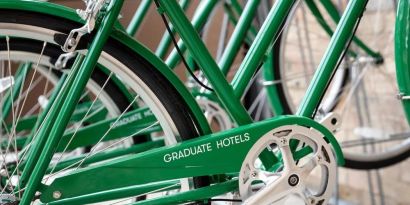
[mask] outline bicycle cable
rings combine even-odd
[[[210,87],[206,85],[200,80],[197,77],[191,69],[186,61],[186,60],[182,52],[179,47],[175,37],[169,26],[169,24],[163,12],[160,12],[160,15],[165,25],[166,29],[169,34],[176,49],[184,65],[193,79],[202,87],[205,88],[205,89],[213,92],[214,90]],[[160,9],[160,5],[158,1],[159,0],[154,0],[157,9]]]

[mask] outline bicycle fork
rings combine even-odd
[[[85,57],[81,56],[77,58],[75,65],[64,84],[62,89],[59,93],[50,111],[47,115],[44,125],[39,128],[39,135],[36,140],[43,141],[45,143],[35,143],[35,147],[30,148],[40,154],[29,156],[25,168],[22,173],[21,179],[19,185],[24,191],[23,195],[20,202],[21,205],[29,205],[40,185],[42,179],[52,158],[54,149],[60,140],[69,121],[76,104],[79,100],[84,89],[91,75],[101,53],[104,45],[107,40],[123,4],[124,0],[113,0],[107,9],[107,13],[103,19]]]

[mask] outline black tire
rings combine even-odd
[[[108,81],[104,89],[113,101],[120,111],[124,111],[129,103],[127,98],[115,84],[112,80]],[[10,45],[10,50],[28,52],[37,53],[41,51],[42,47],[42,42],[38,41],[31,40],[25,39],[15,39]],[[57,59],[63,52],[59,46],[51,44],[48,44],[44,50],[43,55],[51,58],[51,63],[54,63]],[[104,72],[99,69],[94,69],[91,79],[95,82],[100,86],[104,86],[103,85],[108,76]],[[7,43],[4,41],[0,41],[0,50],[7,50]],[[52,69],[53,74],[59,77],[61,76],[61,71],[56,70]]]
[[[104,51],[128,67],[132,73],[133,73],[148,86],[162,104],[167,112],[169,113],[182,141],[194,138],[200,136],[202,133],[194,116],[188,106],[174,86],[169,83],[166,77],[161,74],[158,70],[154,69],[150,63],[141,56],[138,55],[122,44],[113,39],[110,38],[104,47]],[[50,15],[26,11],[17,10],[1,9],[0,14],[0,23],[15,23],[41,27],[67,34],[73,29],[81,27],[81,24]],[[210,185],[209,178],[204,176],[205,177],[193,177],[194,188],[196,188]],[[88,43],[90,38],[89,36],[85,36],[81,41]]]
[[[109,97],[115,105],[116,108],[121,112],[125,111],[129,105],[130,101],[127,97],[112,79],[106,82],[105,82],[108,77],[109,76],[98,67],[94,70],[92,74],[91,79],[101,87],[104,85],[104,92],[108,94]],[[26,39],[15,39],[10,45],[10,49],[15,51],[19,51],[37,53],[41,51],[43,43],[39,41],[30,40]],[[50,63],[54,64],[57,59],[60,55],[64,53],[59,46],[52,44],[48,44],[43,51],[43,55],[50,58]],[[132,141],[136,144],[146,142],[149,140],[149,136],[134,136]],[[0,41],[0,50],[7,50],[7,43],[4,41]],[[52,71],[54,75],[60,77],[63,72],[53,69]],[[74,60],[72,58],[68,63],[67,68],[70,68]],[[86,147],[85,150],[86,152],[90,151],[91,147]],[[127,110],[131,112],[131,109]]]
[[[361,161],[350,159],[345,157],[345,163],[344,167],[348,168],[361,170],[378,169],[387,167],[401,162],[405,160],[410,157],[410,149],[406,151],[394,156],[387,159],[383,159],[375,161]]]

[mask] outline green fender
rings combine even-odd
[[[410,71],[409,67],[410,61],[410,29],[409,25],[410,19],[410,0],[400,0],[396,17],[395,42],[395,54],[396,70],[397,78],[399,89],[400,94],[402,97],[410,95]],[[405,110],[406,117],[408,122],[410,122],[410,100],[406,98],[406,99],[402,98],[402,103]]]
[[[137,54],[143,57],[168,79],[169,81],[178,91],[190,108],[194,116],[198,123],[202,135],[210,134],[211,130],[206,119],[191,93],[187,89],[184,85],[170,68],[166,66],[166,64],[144,46],[125,33],[123,27],[117,22],[111,37],[132,50]],[[46,14],[77,22],[83,23],[84,22],[76,13],[74,9],[48,2],[29,0],[2,0],[0,3],[0,8],[14,9],[23,10]]]

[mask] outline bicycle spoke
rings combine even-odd
[[[128,139],[128,138],[139,134],[145,130],[147,130],[159,124],[159,122],[157,121],[152,124],[141,130],[131,135],[124,137],[121,140],[117,141],[110,145],[100,150],[94,151],[96,152],[91,152],[91,151],[81,160],[72,164],[65,168],[57,172],[49,174],[44,180],[46,181],[51,177],[55,176],[61,173],[74,167],[75,170],[80,168],[82,164],[86,160],[94,155],[101,153],[120,144]],[[96,146],[97,148],[98,144],[94,146],[95,148]]]
[[[13,154],[9,153],[9,149],[12,147],[13,151],[14,149],[14,156],[17,158],[14,160],[16,163],[16,167],[19,167],[20,160],[18,156],[17,143],[16,126],[22,114],[28,95],[24,96],[24,98],[21,106],[19,101],[16,105],[14,102],[13,85],[10,89],[11,106],[12,120],[11,132],[9,134],[7,145],[5,151],[2,152],[4,162],[6,163],[6,158],[4,157],[10,154],[13,155]],[[38,59],[37,58],[37,63],[32,77],[28,86],[28,90],[30,90],[33,84],[34,79],[36,75],[36,71],[43,55],[44,49],[47,44],[44,41],[41,53]],[[8,53],[8,61],[9,73],[12,74],[11,67],[10,44],[10,37],[6,36],[7,47]],[[11,175],[7,172],[9,179],[16,173],[17,175],[17,181],[20,174],[20,170],[16,168]],[[21,96],[23,91],[24,85],[24,79],[23,84],[20,88],[19,92],[19,96]],[[3,193],[11,181],[11,180],[8,180],[2,192]],[[17,189],[20,190],[19,183],[17,183]],[[21,197],[21,192],[18,192],[18,197]],[[22,78],[25,79],[25,73]],[[7,167],[5,170],[7,171]]]
[[[74,133],[69,141],[62,152],[63,153],[65,153],[67,149],[76,135],[81,126],[84,122],[85,120],[88,116],[93,107],[97,100],[100,96],[103,90],[107,84],[108,82],[111,78],[113,74],[114,73],[110,73],[110,74],[104,83],[101,89],[93,101],[91,105],[87,111],[84,117],[80,120],[79,124],[80,126],[77,126],[77,127]],[[53,172],[55,167],[61,160],[63,155],[61,155],[57,161],[55,166],[53,168],[51,172],[51,175]]]

